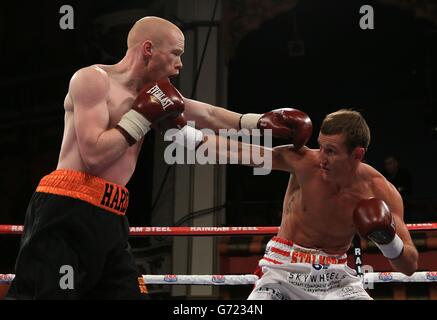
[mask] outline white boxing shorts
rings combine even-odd
[[[368,300],[372,299],[365,290],[361,279],[356,276],[356,272],[347,265],[347,255],[329,255],[320,250],[301,247],[288,240],[277,237],[273,237],[267,245],[265,255],[259,262],[261,276],[248,298],[250,300]]]

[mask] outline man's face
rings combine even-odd
[[[349,173],[355,161],[353,154],[349,153],[345,144],[343,134],[329,135],[325,135],[320,133],[318,138],[320,161],[320,169],[322,172],[322,176],[325,180],[334,181],[339,178],[342,178]]]
[[[159,46],[155,48],[152,60],[152,64],[151,66],[152,70],[156,72],[158,78],[173,77],[178,75],[183,66],[181,59],[181,57],[184,51],[184,37],[182,33],[178,30],[174,30],[169,32],[162,41]]]

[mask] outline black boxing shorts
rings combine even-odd
[[[138,271],[128,243],[129,229],[128,221],[125,215],[129,199],[129,193],[124,187],[84,173],[66,170],[57,170],[42,178],[32,198],[26,213],[24,228],[15,268],[15,276],[5,299],[145,299],[147,290],[142,277]]]

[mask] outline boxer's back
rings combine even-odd
[[[91,128],[76,125],[76,121],[75,113],[76,107],[69,91],[64,101],[65,116],[64,119],[64,131],[62,144],[57,169],[69,169],[89,173],[117,183],[123,185],[127,184],[135,169],[136,163],[141,147],[142,142],[131,147],[115,161],[107,165],[103,168],[89,168],[83,158],[80,146],[78,139],[77,130],[87,130]],[[89,66],[97,72],[104,75],[107,79],[109,86],[106,96],[106,105],[107,115],[104,121],[107,130],[114,128],[123,115],[130,109],[135,97],[133,92],[130,91],[116,80],[117,74],[113,72],[111,66]],[[102,121],[99,114],[97,121]],[[85,91],[87,87],[85,83],[84,87]],[[91,118],[93,117],[93,113],[90,113]],[[87,120],[92,122],[92,119]]]

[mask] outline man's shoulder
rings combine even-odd
[[[303,165],[317,164],[317,167],[319,162],[318,157],[318,153],[316,149],[311,149],[305,146],[297,150],[294,149],[292,143],[288,145],[282,145],[274,147],[274,151],[278,154],[283,157],[285,161],[290,160],[293,162],[299,162]]]
[[[77,70],[72,76],[72,80],[100,80],[98,79],[104,80],[108,80],[108,73],[99,65],[90,65],[92,66],[87,66]]]
[[[383,198],[393,193],[396,189],[391,182],[386,179],[382,174],[375,169],[369,166],[369,167],[373,169],[374,170],[369,170],[369,173],[367,179],[371,188],[372,192],[376,197]]]
[[[96,92],[94,93],[102,92],[106,92],[109,88],[109,78],[107,72],[101,68],[97,65],[87,66],[76,71],[73,75],[70,82],[70,91],[80,91],[84,90],[88,92]]]
[[[384,176],[384,175],[370,165],[365,163],[360,163],[360,165],[358,171],[358,176],[360,181],[364,181],[368,183],[371,187],[372,189],[377,188],[382,188],[386,186],[388,182],[388,181]]]
[[[361,162],[359,166],[359,171],[363,178],[368,179],[378,179],[382,178],[385,179],[382,173],[367,163]]]
[[[294,154],[298,154],[302,156],[316,158],[318,150],[316,149],[310,149],[309,147],[305,146],[304,146],[297,150],[295,149],[294,148],[293,144],[288,144],[284,145],[280,145],[275,147],[274,149],[282,153],[286,154],[290,154],[290,153]]]

